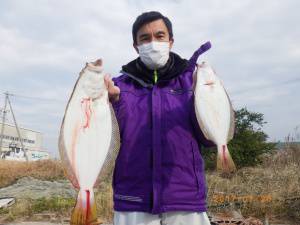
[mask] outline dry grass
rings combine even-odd
[[[239,208],[244,216],[264,217],[266,215],[276,215],[276,217],[293,219],[299,222],[300,218],[300,146],[292,145],[287,145],[285,148],[271,155],[267,155],[263,156],[264,164],[254,168],[250,167],[241,169],[229,179],[223,178],[215,172],[208,172],[206,177],[208,185],[208,203],[210,212],[221,212],[227,209]],[[64,173],[61,165],[59,161],[48,161],[23,163],[0,161],[0,188],[14,183],[19,177],[30,176],[44,180],[52,180],[64,178]],[[62,211],[68,215],[73,207],[74,200],[68,199],[49,199],[45,200],[17,202],[10,210],[1,212],[10,215],[11,219],[23,216],[29,216],[37,212],[54,212],[60,215]],[[110,182],[111,178],[96,189],[95,195],[99,217],[105,221],[111,221],[113,216],[113,210],[112,191]],[[232,205],[229,207],[225,205]]]
[[[38,179],[51,181],[56,180],[65,179],[64,171],[61,162],[56,160],[50,160],[31,162],[19,162],[0,160],[0,188],[14,184],[19,178],[30,176]],[[24,218],[31,217],[35,214],[42,213],[55,213],[58,217],[70,215],[72,209],[75,204],[75,199],[56,198],[29,199],[23,199],[17,200],[16,204],[8,209],[4,209],[0,210],[0,218],[6,217],[6,221],[12,221],[19,218]],[[111,221],[113,214],[112,189],[110,183],[111,177],[109,177],[106,182],[100,184],[100,185],[95,191],[95,198],[97,206],[98,217],[105,221]]]
[[[112,188],[110,184],[106,184],[96,190],[95,196],[97,208],[98,217],[102,220],[107,222],[111,222],[113,217],[113,193]]]
[[[229,179],[222,178],[215,173],[207,173],[208,191],[208,202],[211,207],[211,211],[225,211],[229,204],[234,208],[240,209],[243,215],[261,217],[275,215],[279,217],[294,219],[296,221],[300,220],[300,147],[296,145],[287,145],[285,148],[273,154],[264,156],[264,164],[261,166],[253,168],[244,168],[239,170],[234,176]]]
[[[55,220],[59,220],[60,218],[69,217],[72,209],[75,204],[75,199],[56,197],[51,197],[53,198],[25,199],[17,200],[13,207],[8,208],[0,209],[0,223],[5,222],[14,221],[19,219],[24,220],[28,219],[32,220],[41,219],[37,216],[44,215],[54,215]]]
[[[10,185],[17,181],[19,178],[29,176],[39,179],[44,180],[49,180],[64,179],[64,172],[62,166],[60,162],[56,160],[48,160],[32,162],[22,162],[10,161],[0,160],[0,188]]]

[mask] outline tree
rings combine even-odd
[[[234,138],[228,143],[228,147],[232,157],[237,167],[239,168],[247,166],[254,166],[261,163],[261,159],[259,156],[265,153],[271,152],[274,149],[275,145],[274,143],[267,143],[266,141],[268,137],[266,133],[263,132],[262,128],[264,124],[266,124],[262,113],[251,112],[246,109],[248,108],[243,108],[235,111],[235,131]],[[216,164],[217,149],[203,149],[202,154],[204,158],[207,169],[214,169]]]

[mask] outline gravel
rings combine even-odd
[[[70,182],[66,180],[52,181],[46,181],[40,180],[30,177],[25,177],[20,179],[14,184],[4,188],[0,189],[0,197],[14,197],[17,199],[27,198],[34,199],[38,199],[44,197],[54,197],[73,198],[77,197],[77,191],[73,187]]]

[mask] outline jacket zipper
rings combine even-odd
[[[154,70],[153,78],[154,82],[154,84],[156,84],[158,79],[158,75],[157,70]]]

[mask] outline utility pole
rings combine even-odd
[[[10,107],[10,110],[12,114],[14,122],[17,132],[19,140],[21,144],[21,149],[23,150],[26,160],[27,162],[28,160],[28,158],[27,153],[24,146],[23,139],[21,137],[19,128],[17,123],[16,120],[12,107],[9,97],[9,95],[7,92],[7,101]]]
[[[1,129],[0,144],[0,160],[2,155],[3,140],[4,130],[6,115],[7,112],[6,109],[8,101],[8,94],[6,91],[5,96],[5,102],[4,107],[2,111],[2,125]]]
[[[14,122],[17,132],[19,140],[21,144],[21,148],[24,153],[24,155],[26,159],[27,162],[28,160],[28,158],[27,153],[24,146],[23,139],[21,137],[20,131],[17,123],[16,120],[12,107],[9,97],[10,94],[7,92],[5,92],[5,102],[2,117],[2,125],[1,129],[0,144],[0,157],[2,153],[3,143],[4,128],[5,124],[6,114],[8,111],[9,110],[6,110],[8,104],[10,108],[10,110],[12,114]]]

